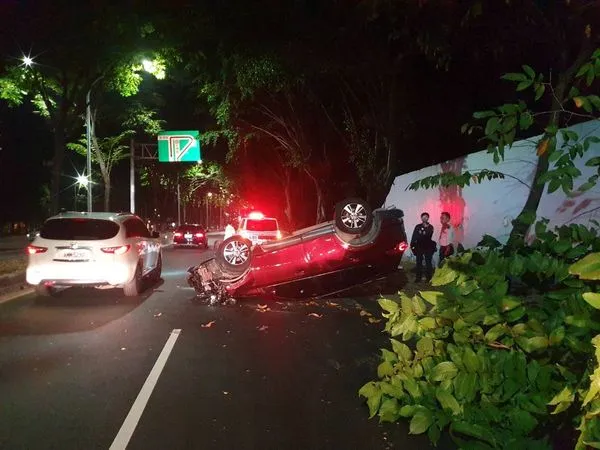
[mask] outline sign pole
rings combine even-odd
[[[179,174],[177,177],[177,195],[178,215],[178,225],[181,225],[181,206],[180,197],[180,193]]]

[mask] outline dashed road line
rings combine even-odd
[[[182,330],[180,329],[173,329],[160,354],[131,408],[113,442],[110,447],[110,450],[125,450],[134,432],[165,365],[174,346]]]

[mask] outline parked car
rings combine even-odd
[[[202,226],[194,224],[185,224],[175,228],[173,235],[173,242],[174,248],[185,246],[190,247],[197,247],[208,248],[208,240],[205,229]]]
[[[188,268],[188,282],[195,290],[199,297],[215,302],[235,298],[258,296],[294,298],[319,296],[337,291],[361,283],[378,276],[396,271],[404,252],[408,246],[403,220],[403,212],[397,208],[371,210],[362,199],[348,199],[336,205],[334,220],[300,230],[283,239],[254,246],[250,240],[237,235],[225,240],[216,252],[215,257],[199,265]]]
[[[27,248],[29,260],[26,272],[26,279],[40,295],[51,295],[58,286],[121,287],[126,296],[135,296],[142,292],[145,279],[160,280],[162,265],[161,245],[158,240],[158,233],[151,234],[141,218],[129,213],[94,213],[66,212],[49,218],[43,225],[39,234]]]

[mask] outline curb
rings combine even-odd
[[[35,292],[34,288],[25,288],[14,292],[10,292],[2,295],[0,295],[0,304],[6,303],[8,302],[27,295],[31,294]]]

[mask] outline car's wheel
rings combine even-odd
[[[338,203],[335,208],[335,225],[337,229],[344,233],[359,235],[364,233],[369,230],[373,220],[372,211],[366,201],[358,198],[350,198]]]
[[[128,297],[132,297],[137,296],[141,293],[142,289],[143,282],[142,271],[142,267],[141,263],[138,263],[133,279],[129,282],[124,285],[123,288],[124,295]]]
[[[152,279],[155,281],[159,281],[161,277],[162,271],[162,255],[159,253],[157,262],[155,267],[153,270],[152,275]]]
[[[235,275],[241,274],[247,270],[250,265],[251,253],[251,249],[252,245],[250,241],[239,236],[233,236],[222,242],[216,253],[216,260],[221,269],[226,272]]]
[[[35,286],[35,291],[38,296],[47,297],[51,296],[55,293],[55,289],[53,287],[42,284],[40,284]]]

